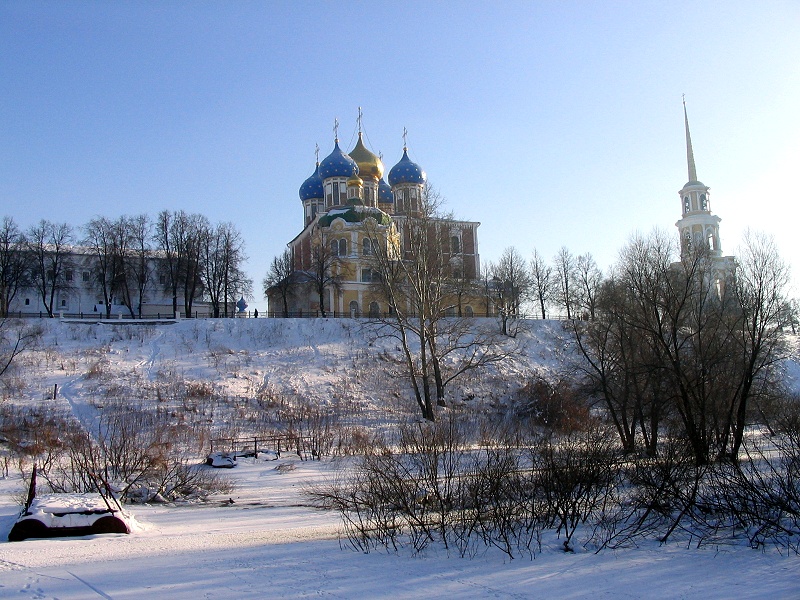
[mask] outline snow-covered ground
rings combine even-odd
[[[653,546],[616,552],[563,554],[556,545],[534,558],[509,561],[496,552],[465,559],[435,549],[420,557],[407,552],[362,554],[339,546],[337,515],[303,506],[305,500],[299,493],[305,482],[325,476],[327,463],[301,462],[290,456],[275,462],[241,458],[239,466],[228,473],[241,483],[230,497],[199,505],[130,506],[139,527],[131,534],[0,543],[0,597],[78,599],[167,597],[172,599],[297,598],[606,598],[797,598],[800,593],[800,558],[736,547],[694,549],[683,545]],[[8,493],[14,489],[13,480],[0,482],[0,537],[5,539],[16,512]],[[287,473],[276,470],[278,464],[294,463],[296,469]]]
[[[237,468],[218,471],[235,482],[233,492],[198,503],[127,506],[136,519],[133,534],[4,542],[19,510],[23,484],[12,462],[7,478],[0,477],[0,598],[277,598],[484,598],[800,598],[800,557],[738,546],[696,548],[684,541],[664,546],[654,543],[620,551],[562,553],[556,539],[545,539],[544,550],[533,559],[508,559],[495,550],[466,560],[436,547],[417,557],[409,551],[358,553],[339,544],[337,514],[311,508],[302,493],[305,486],[323,479],[345,459],[316,462],[288,454],[277,460],[267,453],[256,458],[239,458]],[[116,395],[141,396],[174,382],[210,383],[232,398],[270,391],[297,394],[323,404],[347,406],[352,418],[390,428],[393,416],[414,409],[385,358],[392,349],[391,340],[373,341],[354,321],[264,320],[206,321],[142,328],[130,325],[76,325],[46,321],[45,345],[21,360],[1,402],[40,403],[59,385],[57,405],[90,425],[109,398]],[[564,364],[564,342],[557,323],[536,323],[520,338],[515,360],[468,380],[459,403],[484,402],[489,406],[506,401],[511,391],[498,383],[511,374],[521,377],[536,370],[555,370]],[[798,379],[797,363],[789,363],[787,375]],[[213,410],[200,402],[193,411]]]

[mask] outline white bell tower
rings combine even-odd
[[[722,257],[722,251],[719,230],[720,217],[711,214],[709,188],[697,180],[697,176],[688,122],[688,117],[684,100],[685,133],[686,137],[688,172],[689,180],[679,192],[681,200],[682,212],[682,217],[676,224],[679,230],[681,239],[681,255],[685,255],[694,248],[704,245],[708,250],[711,257]]]

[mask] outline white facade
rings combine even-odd
[[[53,296],[53,313],[73,316],[98,317],[106,315],[106,308],[102,290],[93,267],[97,259],[92,254],[75,247],[65,258],[63,273]],[[166,281],[158,273],[158,259],[151,258],[150,279],[146,287],[141,309],[142,316],[172,316],[172,297],[166,290]],[[40,291],[36,285],[20,288],[9,307],[9,316],[22,315],[36,315],[47,316],[47,310]],[[132,316],[131,311],[122,297],[112,296],[110,303],[110,314],[116,316]],[[139,317],[138,292],[131,291],[133,315]],[[206,312],[207,308],[204,303],[195,302],[199,312]],[[178,307],[182,307],[182,299]]]

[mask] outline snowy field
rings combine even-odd
[[[743,546],[696,547],[685,540],[664,546],[654,543],[633,549],[596,554],[579,547],[574,554],[564,554],[556,537],[545,538],[543,551],[533,559],[509,559],[495,550],[464,559],[436,547],[419,557],[409,551],[358,553],[340,544],[337,513],[311,509],[301,490],[323,479],[346,460],[304,461],[289,453],[276,460],[269,453],[258,458],[240,458],[236,469],[220,471],[235,484],[231,492],[198,502],[127,506],[136,520],[134,533],[5,543],[18,511],[24,483],[12,463],[7,477],[0,477],[0,598],[214,598],[643,598],[800,598],[800,557],[778,553],[771,548],[756,551]],[[212,382],[231,396],[255,394],[266,389],[303,395],[323,404],[347,404],[350,414],[373,426],[392,427],[392,417],[410,409],[409,400],[391,375],[367,368],[392,348],[389,340],[371,342],[355,323],[346,321],[285,321],[265,320],[188,322],[156,327],[77,325],[47,321],[43,346],[20,361],[13,390],[1,402],[40,403],[58,385],[57,404],[91,427],[112,383],[132,395],[174,378]],[[566,359],[558,323],[538,323],[520,339],[517,359],[466,383],[461,405],[482,400],[491,406],[507,402],[506,390],[496,382],[507,376],[559,368]],[[796,362],[787,364],[787,375],[797,387],[799,369]]]
[[[563,554],[556,543],[534,559],[506,560],[498,551],[473,558],[462,558],[434,550],[421,557],[405,553],[356,553],[337,542],[338,520],[335,514],[307,508],[299,492],[305,482],[323,476],[327,464],[288,457],[279,461],[245,460],[229,474],[240,482],[229,505],[226,498],[200,506],[131,506],[139,528],[132,534],[0,543],[0,598],[129,599],[160,597],[173,599],[304,598],[749,598],[800,598],[800,558],[736,547],[694,549],[681,545],[645,547],[617,552]],[[0,514],[0,538],[5,539],[17,511],[9,494],[15,490],[14,481],[3,481]],[[287,474],[275,470],[278,463],[294,462],[298,468]]]

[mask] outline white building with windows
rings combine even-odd
[[[55,316],[66,315],[73,317],[99,317],[107,315],[127,317],[172,317],[172,296],[167,292],[166,277],[160,273],[158,257],[148,258],[147,281],[144,287],[144,294],[140,302],[137,286],[131,283],[110,286],[109,307],[108,312],[101,284],[98,279],[97,258],[88,248],[76,246],[69,248],[58,260],[57,273],[49,278],[45,286],[35,280],[37,275],[33,272],[28,278],[27,284],[20,288],[9,305],[9,316],[48,316],[48,311],[45,302],[49,303],[52,295],[52,309]],[[195,302],[199,312],[204,313],[208,310],[204,303]]]

